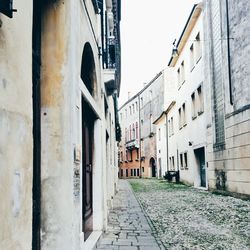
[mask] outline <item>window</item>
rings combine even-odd
[[[136,152],[136,160],[139,160],[139,149],[137,147]]]
[[[126,177],[128,177],[128,169],[126,169]]]
[[[141,170],[137,169],[137,176],[140,176],[140,171]]]
[[[128,151],[126,149],[126,161],[128,161]]]
[[[131,169],[130,172],[131,172],[130,175],[133,176],[133,169]]]
[[[173,117],[171,117],[170,128],[171,126],[171,135],[174,135],[174,130]]]
[[[131,105],[130,107],[129,105],[130,114],[131,116],[132,112]]]
[[[158,132],[158,140],[161,141],[161,129],[159,127]]]
[[[138,111],[138,102],[136,102],[136,111]]]
[[[196,104],[195,91],[191,96],[191,104],[192,108],[191,106],[192,110],[192,119],[195,119],[197,116]]]
[[[154,132],[152,130],[153,123],[152,125],[152,114],[150,114],[150,133]]]
[[[135,109],[134,104],[132,105],[133,113],[135,113]]]
[[[141,120],[141,136],[143,133],[143,120]]]
[[[130,152],[130,160],[132,163],[133,159],[132,155],[133,157],[132,150],[128,151]]]
[[[129,129],[129,142],[132,138],[132,129],[130,124]]]
[[[170,157],[169,158],[169,162],[170,170],[175,170],[175,163],[174,156]]]
[[[151,102],[152,99],[152,90],[150,90],[149,93],[149,98]]]
[[[134,141],[135,137],[135,127],[133,123],[133,133],[132,134],[133,138],[132,138]]]
[[[192,44],[190,48],[190,71],[192,71],[194,67],[194,59],[195,61],[194,54],[194,45]]]
[[[143,97],[141,97],[141,107],[143,107]]]
[[[121,177],[123,177],[123,169],[121,169]]]
[[[136,169],[133,169],[134,172],[134,176],[136,176]]]
[[[200,85],[197,90],[198,96],[198,100],[199,104],[198,108],[199,106],[198,111],[198,115],[202,114],[204,111],[204,107],[203,92],[202,85]]]
[[[140,138],[139,137],[138,130],[138,122],[136,122],[136,139]]]
[[[184,168],[183,165],[183,155],[184,154],[180,153],[180,168],[183,169]]]
[[[144,174],[144,167],[142,167],[142,171]]]
[[[202,55],[201,41],[200,38],[200,31],[195,38],[195,59],[197,64],[200,59]]]
[[[184,158],[183,161],[184,159],[183,165],[184,163],[183,167],[186,169],[188,169],[187,155],[187,152],[185,152],[184,154]]]
[[[123,152],[120,152],[120,160],[123,161]]]
[[[172,158],[172,170],[175,170],[175,160],[173,155]]]
[[[172,116],[168,122],[169,126],[169,136],[170,136],[174,135],[174,129],[173,118]]]
[[[180,71],[181,75],[181,84],[183,84],[185,80],[185,68],[184,61],[182,61],[181,66],[181,71],[180,69],[181,73]]]
[[[177,79],[178,89],[181,85],[181,77],[180,68],[178,68],[177,73]]]
[[[182,125],[185,126],[187,124],[186,119],[186,112],[185,103],[183,103],[182,108],[182,117],[183,121]]]
[[[182,114],[181,109],[180,107],[178,111],[179,119],[179,129],[183,128],[182,127]]]

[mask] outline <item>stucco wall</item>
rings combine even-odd
[[[32,30],[32,8],[31,1],[16,1],[15,6],[18,11],[12,19],[0,14],[0,82],[0,191],[1,195],[0,210],[0,219],[1,223],[0,234],[0,249],[8,250],[19,249],[31,249],[32,231],[32,162],[33,158],[32,121],[32,48],[31,40]],[[19,28],[24,26],[25,29]]]

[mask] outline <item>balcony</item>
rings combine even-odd
[[[139,148],[139,140],[138,139],[134,139],[132,140],[131,140],[127,142],[126,143],[126,148],[128,149]]]

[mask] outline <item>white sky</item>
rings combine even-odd
[[[121,33],[121,48],[122,52],[121,57],[122,62],[120,98],[119,99],[119,107],[128,99],[128,92],[131,92],[131,96],[135,94],[143,87],[143,83],[147,83],[158,73],[163,69],[166,68],[171,56],[172,48],[172,44],[175,38],[178,40],[194,4],[201,1],[196,0],[122,0]]]

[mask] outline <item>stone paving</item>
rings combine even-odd
[[[151,220],[155,233],[165,247],[165,249],[174,250],[190,249],[205,250],[250,250],[250,202],[247,200],[243,200],[228,196],[217,195],[210,192],[189,187],[179,184],[169,183],[164,180],[140,179],[130,181],[136,195],[139,200],[143,210]]]
[[[151,228],[146,218],[143,213],[139,204],[134,195],[129,183],[125,180],[119,180],[118,188],[119,190],[118,194],[115,196],[113,209],[109,212],[108,225],[107,232],[103,234],[101,238],[97,244],[96,249],[121,250],[154,250],[165,249],[161,246],[161,242],[157,242],[153,235]]]

